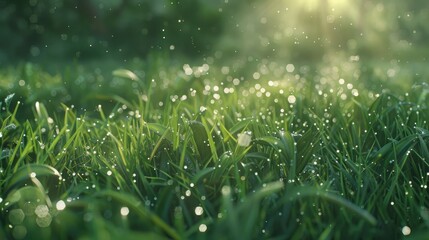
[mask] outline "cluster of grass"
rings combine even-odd
[[[52,76],[30,64],[2,71],[3,90],[16,93],[6,96],[1,106],[0,131],[1,154],[0,159],[0,238],[7,239],[317,239],[400,238],[404,235],[422,239],[429,235],[429,195],[427,189],[429,177],[429,131],[428,86],[398,74],[408,71],[389,66],[387,72],[374,66],[361,66],[353,62],[319,67],[283,65],[274,62],[263,61],[247,76],[240,76],[234,67],[193,66],[185,65],[179,69],[145,65],[133,72],[123,69],[104,75],[98,71],[84,74],[77,69],[67,70],[61,75]]]

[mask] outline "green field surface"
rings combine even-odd
[[[362,5],[350,0],[307,0],[299,2],[277,0],[269,4],[262,1],[158,1],[75,1],[33,1],[24,2],[0,1],[0,124],[0,239],[253,239],[429,239],[429,55],[426,2],[362,1]]]

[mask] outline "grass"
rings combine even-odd
[[[49,74],[40,67],[29,63],[2,70],[0,74],[3,98],[0,122],[1,143],[0,170],[0,239],[7,239],[325,239],[396,239],[406,237],[423,240],[429,233],[429,195],[427,189],[429,174],[429,121],[427,74],[414,75],[412,66],[365,64],[347,61],[311,66],[296,66],[292,72],[277,62],[261,61],[255,69],[238,70],[231,66],[174,66],[160,60],[149,63],[136,60],[126,68],[107,73],[98,69],[93,71],[77,66],[66,69],[60,74]],[[248,143],[240,137],[252,139]]]

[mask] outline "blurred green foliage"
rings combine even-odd
[[[25,1],[20,0],[16,1],[0,1],[1,28],[0,33],[0,43],[2,47],[0,51],[0,62],[13,58],[39,57],[51,58],[87,58],[105,56],[128,56],[134,54],[145,55],[152,50],[179,48],[190,55],[207,50],[214,41],[214,37],[220,33],[222,28],[221,16],[218,11],[220,1],[203,1],[197,0],[180,2],[176,1],[105,0],[82,0],[72,1],[51,0],[43,1],[35,0]]]
[[[176,56],[206,56],[215,54],[227,57],[262,58],[271,57],[301,60],[320,59],[327,52],[347,51],[351,54],[381,56],[424,55],[426,51],[426,43],[429,36],[428,15],[425,11],[429,5],[428,1],[391,1],[311,0],[297,1],[277,0],[273,1],[249,0],[234,1],[222,0],[210,1],[200,0],[178,1],[112,0],[1,0],[0,5],[0,63],[10,63],[14,60],[40,61],[44,59],[82,59],[108,57],[122,60],[132,57],[144,57],[152,51],[171,52]]]

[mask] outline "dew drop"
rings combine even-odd
[[[195,208],[195,214],[198,216],[202,215],[204,212],[203,208],[200,206],[199,206]]]
[[[62,200],[61,200],[57,202],[56,205],[57,210],[60,211],[64,210],[66,206],[65,202]]]
[[[187,197],[191,196],[191,191],[190,190],[186,190],[185,194]]]
[[[129,208],[127,207],[122,207],[120,210],[121,215],[125,217],[126,216],[129,214]]]
[[[199,227],[199,231],[202,232],[206,232],[207,230],[207,225],[205,224],[201,224]]]
[[[407,226],[404,226],[402,229],[402,233],[405,237],[406,236],[410,235],[411,231],[411,228]]]

